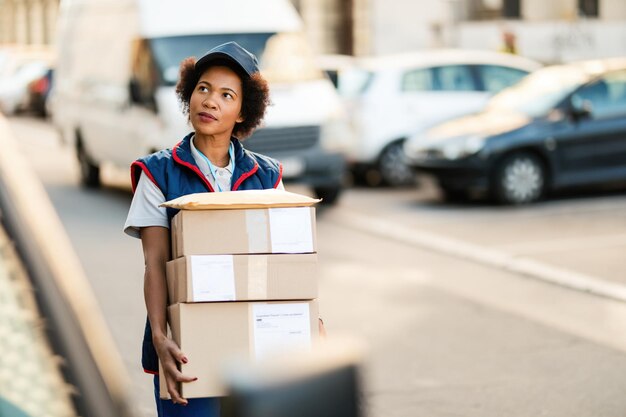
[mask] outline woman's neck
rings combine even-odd
[[[230,142],[230,136],[219,137],[210,135],[200,135],[196,133],[195,135],[194,142],[195,147],[211,161],[215,166],[222,167],[228,166],[230,162],[229,150]]]

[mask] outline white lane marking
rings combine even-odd
[[[622,246],[626,247],[626,234],[612,234],[610,235],[589,236],[577,237],[573,237],[561,239],[555,239],[543,241],[536,241],[505,244],[498,245],[500,249],[509,252],[523,253],[525,254],[551,252],[559,252],[573,250],[618,246]]]
[[[520,257],[498,250],[480,246],[430,232],[420,231],[375,217],[362,214],[352,211],[348,212],[347,211],[328,213],[328,219],[353,228],[387,238],[440,253],[527,276],[567,288],[617,300],[626,303],[626,286],[588,275],[579,273],[556,267],[524,257]]]

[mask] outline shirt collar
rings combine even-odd
[[[191,153],[196,164],[200,169],[202,173],[206,176],[211,176],[211,171],[206,160],[202,155],[200,151],[196,148],[194,142],[196,135],[192,136],[190,141]],[[223,169],[227,171],[232,176],[232,168],[231,170],[232,165],[229,160],[229,164],[224,168],[217,168],[219,169]]]

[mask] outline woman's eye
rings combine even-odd
[[[204,92],[208,91],[207,87],[205,86],[200,86],[198,90],[202,92]]]
[[[222,95],[226,98],[232,99],[234,97],[229,93],[225,93]]]

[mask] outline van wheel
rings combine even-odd
[[[378,168],[381,176],[384,183],[390,186],[398,186],[411,185],[415,183],[415,174],[407,162],[403,147],[404,141],[398,141],[385,148],[381,154],[378,164]]]
[[[495,174],[493,188],[493,192],[497,200],[502,203],[509,204],[526,204],[536,201],[541,198],[546,188],[546,171],[541,161],[533,154],[525,152],[519,152],[506,157],[499,165]]]
[[[80,168],[81,184],[89,188],[98,188],[100,185],[100,168],[97,164],[93,163],[91,159],[81,144],[77,145],[77,156]]]
[[[315,187],[314,190],[315,194],[318,198],[322,199],[321,204],[326,205],[334,205],[337,201],[341,193],[342,188],[339,186],[330,186],[328,187]]]

